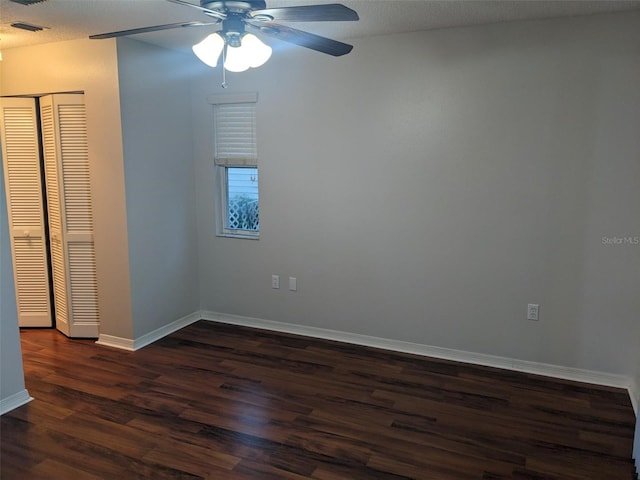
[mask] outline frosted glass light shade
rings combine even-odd
[[[245,52],[249,59],[250,67],[255,68],[259,67],[265,63],[270,58],[272,51],[271,47],[265,44],[256,36],[248,33],[242,39],[241,47]]]
[[[192,49],[195,54],[202,62],[211,67],[216,67],[217,65],[218,59],[224,47],[224,40],[217,32],[209,35],[199,43],[193,46]]]
[[[249,61],[249,57],[246,55],[242,45],[239,47],[232,47],[231,45],[227,45],[226,52],[226,57],[224,63],[224,68],[229,71],[238,73],[245,71],[251,67]]]

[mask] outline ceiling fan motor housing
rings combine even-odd
[[[201,0],[201,7],[216,11],[228,13],[237,13],[244,14],[252,10],[265,9],[267,3],[263,0],[246,0],[242,1],[238,0]]]
[[[245,32],[245,27],[241,14],[231,13],[222,23],[223,27],[222,32],[228,43],[231,47],[240,47],[241,43],[241,39]]]

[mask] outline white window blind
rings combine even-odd
[[[215,159],[215,164],[223,166],[257,166],[256,125],[256,114],[255,103],[223,103],[214,105]]]

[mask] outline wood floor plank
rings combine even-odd
[[[239,463],[241,459],[228,454],[210,450],[210,449],[178,440],[171,439],[163,441],[160,445],[144,455],[143,459],[148,462],[160,465],[206,478],[210,474],[212,470],[230,471]]]
[[[107,348],[85,340],[69,340],[53,330],[24,330],[21,335],[27,389],[36,400],[0,418],[0,477],[4,479],[202,479],[245,480],[263,479],[444,480],[635,480],[631,455],[635,417],[625,390],[374,349],[336,342],[202,321],[181,330],[135,353]]]
[[[102,477],[91,474],[87,472],[49,458],[47,458],[36,466],[31,472],[34,478],[51,479],[64,477],[76,480],[100,480]]]

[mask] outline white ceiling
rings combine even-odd
[[[360,17],[360,22],[303,23],[289,24],[294,27],[340,40],[365,36],[519,20],[583,15],[640,9],[640,0],[409,0],[345,0],[340,2],[357,11]],[[50,0],[27,6],[4,0],[0,0],[0,50],[29,45],[82,38],[95,34],[140,27],[187,21],[208,21],[209,17],[194,9],[161,0]],[[142,34],[132,38],[170,48],[185,49],[200,40],[216,27],[197,27]],[[341,0],[267,0],[267,7],[330,3]],[[15,29],[9,25],[18,20],[51,28],[40,32],[31,32]],[[195,4],[199,0],[188,0]]]

